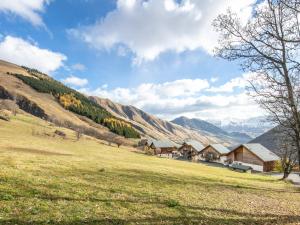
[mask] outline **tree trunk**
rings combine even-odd
[[[300,135],[299,137],[300,131],[300,119],[298,109],[296,102],[297,102],[294,95],[295,91],[293,88],[289,74],[288,67],[287,69],[286,52],[286,45],[284,41],[282,40],[281,40],[283,52],[282,58],[283,62],[282,64],[283,72],[284,77],[287,88],[289,103],[291,110],[292,115],[295,122],[295,139],[296,137],[295,143],[298,154],[298,160],[299,170],[300,168]]]
[[[295,142],[296,146],[296,147],[298,155],[298,170],[300,170],[300,138],[298,133],[297,136],[299,138],[296,138],[296,144]]]
[[[293,163],[289,162],[288,162],[284,164],[283,167],[284,172],[282,180],[283,178],[283,180],[287,178],[288,178],[288,177],[292,171],[293,167]]]
[[[285,180],[287,177],[288,179],[288,177],[290,173],[289,172],[285,170],[283,175],[282,180]]]
[[[289,175],[291,171],[290,169],[290,165],[288,163],[284,163],[283,168],[283,175],[282,180],[286,180],[284,179],[288,178]]]
[[[300,147],[298,143],[297,147],[298,155],[298,169],[300,172]]]

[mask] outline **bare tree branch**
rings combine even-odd
[[[300,163],[300,115],[299,111],[300,95],[300,28],[299,24],[300,8],[300,0],[268,0],[256,7],[252,18],[245,24],[241,24],[240,19],[232,11],[228,10],[226,14],[219,15],[213,24],[221,36],[219,43],[220,47],[215,50],[217,56],[231,61],[236,60],[241,61],[241,67],[246,71],[254,72],[257,75],[251,80],[248,89],[250,95],[268,112],[270,120],[281,127],[286,138],[282,139],[281,141],[288,144],[281,148],[286,150],[282,152],[283,159],[291,163],[296,151],[298,158],[298,163]]]

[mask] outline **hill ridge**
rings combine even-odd
[[[199,131],[206,132],[234,143],[245,143],[251,140],[252,138],[248,135],[244,133],[236,132],[232,132],[230,133],[215,125],[204,120],[199,119],[195,118],[190,119],[184,116],[183,116],[176,118],[170,122],[183,126],[188,129],[192,129],[199,132]]]

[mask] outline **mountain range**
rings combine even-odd
[[[123,105],[110,100],[92,96],[85,96],[48,76],[33,69],[23,67],[4,61],[0,61],[0,104],[4,105],[4,100],[9,101],[21,110],[60,125],[76,130],[80,130],[88,135],[92,135],[108,141],[119,139],[125,144],[132,145],[136,142],[131,139],[122,137],[138,137],[137,133],[143,138],[166,139],[179,143],[186,139],[194,139],[204,144],[217,143],[223,144],[227,146],[248,142],[253,138],[237,128],[230,131],[209,122],[198,119],[189,119],[185,117],[180,117],[171,121],[164,120],[159,118],[133,106]]]
[[[179,143],[186,139],[194,139],[199,141],[204,144],[215,143],[221,143],[225,145],[232,145],[232,140],[215,134],[208,131],[195,130],[189,129],[149,114],[133,106],[127,106],[115,103],[107,99],[103,99],[96,97],[88,97],[64,85],[45,74],[41,73],[36,70],[19,66],[5,61],[0,61],[0,96],[1,104],[4,105],[3,101],[9,101],[21,110],[52,122],[76,130],[80,130],[86,134],[96,136],[107,141],[111,141],[117,138],[121,139],[124,143],[133,145],[134,141],[116,134],[123,134],[128,136],[134,133],[130,126],[140,134],[142,138],[169,139]]]
[[[237,121],[232,121],[230,120],[222,121],[211,120],[207,121],[222,129],[230,133],[238,131],[241,133],[244,133],[254,138],[266,132],[272,128],[274,127],[274,125],[267,121],[265,116],[261,116],[260,117],[256,117]]]
[[[200,132],[204,132],[215,135],[216,137],[221,138],[228,141],[228,142],[237,143],[245,143],[251,140],[253,138],[248,135],[244,133],[236,132],[228,132],[206,121],[199,119],[191,119],[182,116],[171,121],[173,123],[177,124],[186,128]]]
[[[279,155],[281,155],[282,154],[281,149],[284,145],[283,144],[283,134],[282,130],[280,126],[277,126],[273,128],[257,137],[251,140],[250,143],[259,143],[261,144],[275,153]],[[291,142],[286,142],[289,143]]]
[[[199,141],[204,144],[215,143],[222,143],[226,145],[230,145],[232,140],[227,139],[209,132],[198,130],[194,130],[190,129],[169,121],[163,120],[153,115],[147,113],[133,106],[124,105],[114,102],[110,100],[97,97],[89,97],[91,99],[109,112],[118,117],[126,120],[130,122],[145,138],[164,139],[169,139],[175,142],[179,143],[186,139],[194,139]]]

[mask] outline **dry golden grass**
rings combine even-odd
[[[32,76],[29,73],[19,66],[15,64],[11,63],[1,60],[0,61],[0,72],[5,74],[7,72],[23,74],[25,76]]]
[[[92,129],[96,128],[99,135],[104,138],[108,139],[112,139],[117,136],[112,133],[105,127],[90,120],[86,118],[83,119],[79,116],[73,113],[62,107],[52,95],[38,92],[33,89],[12,75],[8,75],[7,72],[11,73],[15,73],[22,74],[28,76],[32,76],[22,68],[16,65],[0,60],[0,86],[3,86],[10,94],[24,96],[31,101],[35,103],[42,109],[43,109],[48,117],[57,121],[61,124],[72,124],[83,129]],[[130,140],[122,139],[124,144],[133,146],[134,142]]]
[[[18,115],[9,122],[0,121],[0,224],[53,224],[57,225],[92,224],[223,224],[300,224],[300,191],[288,183],[276,180],[268,176],[239,173],[222,168],[218,168],[201,164],[178,161],[148,156],[130,149],[118,148],[100,144],[98,140],[84,136],[80,141],[76,141],[75,132],[67,129],[58,128],[44,121],[25,115]],[[67,139],[52,135],[56,129],[60,129],[67,134]]]

